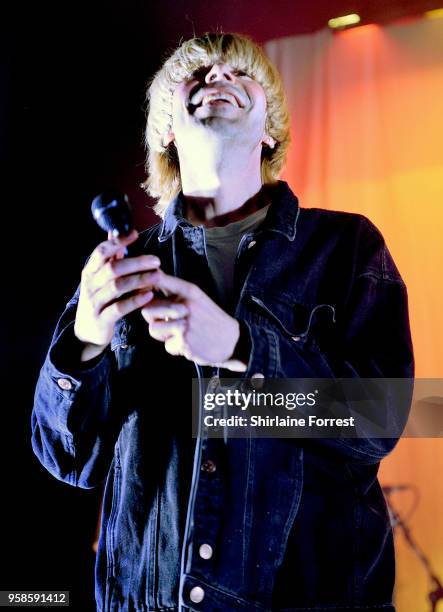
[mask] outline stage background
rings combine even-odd
[[[410,316],[416,363],[416,378],[443,377],[443,96],[443,19],[416,18],[392,25],[369,25],[335,33],[325,29],[315,34],[277,39],[264,44],[267,53],[282,73],[292,118],[292,143],[284,176],[305,207],[318,207],[360,213],[367,216],[381,231],[408,288]],[[382,462],[380,472],[381,485],[413,484],[419,492],[418,505],[408,521],[413,536],[429,557],[441,580],[443,571],[443,439],[402,439],[392,454]],[[428,609],[424,598],[430,587],[424,570],[400,533],[396,532],[397,561],[396,601],[399,612],[420,612]],[[412,490],[391,495],[391,504],[406,518],[416,502],[416,493]]]

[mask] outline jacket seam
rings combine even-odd
[[[235,600],[243,605],[245,605],[259,611],[266,611],[266,608],[260,604],[256,602],[246,600],[242,597],[231,592],[225,589],[222,589],[217,586],[213,584],[209,584],[200,578],[189,575],[194,580],[208,588],[209,594],[211,591],[215,591],[221,595]]]
[[[373,458],[378,460],[379,461],[384,457],[384,453],[383,455],[378,454],[374,454],[368,451],[362,451],[356,447],[346,444],[342,439],[338,438],[335,440],[340,444],[346,448],[352,448],[353,451],[358,454],[362,456],[365,456]]]
[[[378,281],[383,282],[388,282],[400,284],[400,285],[405,286],[405,285],[404,281],[400,278],[394,278],[390,276],[385,276],[378,274],[374,271],[368,271],[366,272],[360,273],[360,274],[356,276],[356,280],[363,277],[371,277]]]

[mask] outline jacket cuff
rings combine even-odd
[[[74,334],[74,322],[71,322],[64,328],[50,348],[46,362],[47,370],[51,377],[57,381],[62,378],[72,379],[73,387],[78,387],[81,382],[89,382],[95,386],[101,382],[107,373],[109,366],[109,356],[110,348],[106,349],[103,353],[92,359],[84,362],[81,361],[81,354],[83,349],[83,345]]]

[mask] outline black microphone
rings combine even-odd
[[[91,209],[92,214],[96,222],[104,231],[109,232],[115,237],[124,236],[128,235],[133,230],[133,224],[129,201],[127,195],[112,191],[108,191],[96,196],[92,202]]]

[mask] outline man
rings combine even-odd
[[[143,233],[105,241],[94,250],[83,271],[80,286],[58,323],[37,387],[33,418],[33,448],[44,466],[60,480],[88,489],[106,480],[96,572],[96,594],[98,610],[218,610],[393,610],[394,551],[385,502],[376,476],[379,462],[394,446],[396,439],[211,439],[203,430],[196,440],[190,437],[190,380],[196,374],[217,389],[218,377],[233,371],[245,378],[412,377],[413,363],[405,287],[379,232],[362,216],[301,207],[286,183],[278,181],[289,139],[289,120],[278,73],[254,42],[239,35],[209,34],[183,43],[166,62],[150,84],[147,141],[149,149],[147,188],[157,199],[162,222]],[[395,406],[387,405],[386,420],[395,419]]]

